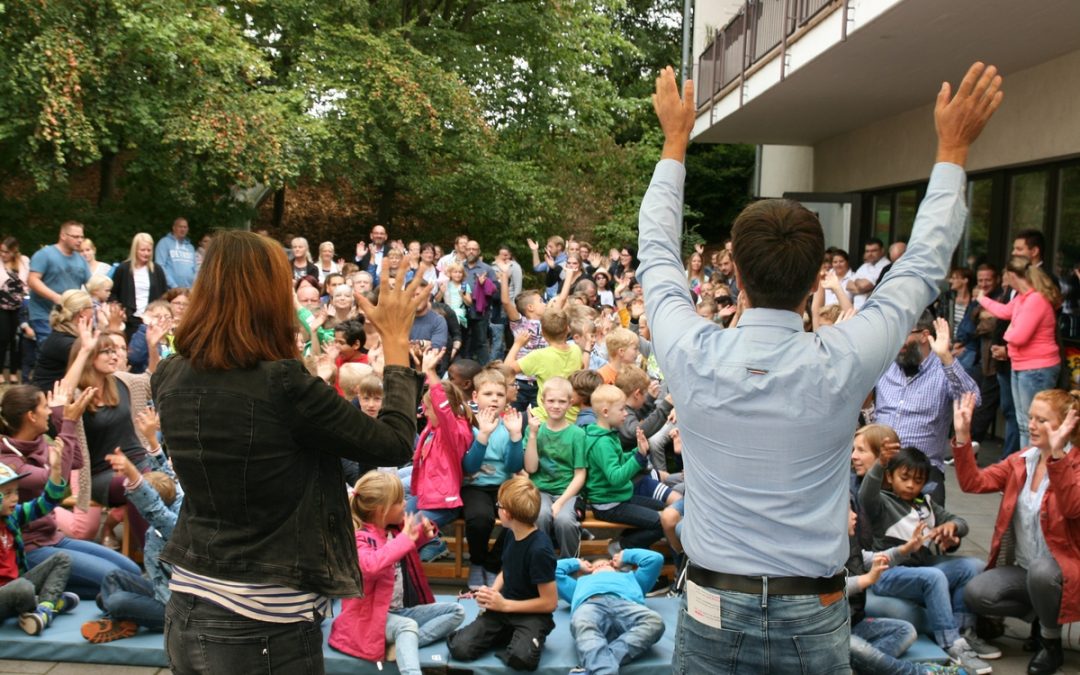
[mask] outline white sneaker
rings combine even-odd
[[[980,658],[964,638],[959,638],[946,651],[953,663],[962,667],[969,672],[978,675],[989,675],[992,671],[992,667]]]

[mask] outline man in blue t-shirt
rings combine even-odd
[[[43,247],[31,257],[28,284],[30,289],[29,300],[29,324],[38,343],[41,344],[51,331],[49,315],[53,305],[58,304],[64,291],[80,288],[90,277],[89,268],[79,251],[84,238],[84,226],[76,221],[67,221],[61,225],[58,242],[54,245]]]

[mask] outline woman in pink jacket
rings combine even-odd
[[[1060,352],[1056,340],[1056,311],[1062,300],[1060,291],[1049,276],[1023,256],[1011,256],[1003,273],[1003,281],[1017,293],[1007,305],[997,302],[977,291],[976,296],[979,304],[997,318],[1012,321],[1004,336],[1012,369],[1011,387],[1022,449],[1028,447],[1030,440],[1028,432],[1028,412],[1035,394],[1055,386],[1060,369]]]
[[[1052,389],[1036,394],[1030,410],[1031,446],[987,468],[979,469],[972,449],[970,427],[975,404],[974,395],[966,394],[956,405],[954,415],[955,439],[953,445],[957,478],[965,493],[1003,493],[992,537],[986,570],[970,581],[964,591],[965,604],[976,614],[987,616],[1010,616],[1033,621],[1032,636],[1039,646],[1026,671],[1031,675],[1052,675],[1063,665],[1062,626],[1080,620],[1080,454],[1073,445],[1080,442],[1076,428],[1080,402],[1080,392]]]
[[[423,398],[423,411],[427,418],[427,425],[421,433],[414,452],[411,485],[412,496],[408,500],[406,510],[410,513],[419,513],[442,528],[459,517],[463,503],[460,494],[463,476],[462,461],[473,440],[474,416],[461,391],[451,383],[441,381],[435,370],[446,349],[426,351],[422,360],[422,369],[425,373],[429,389]],[[420,560],[427,562],[442,556],[447,550],[446,544],[437,537],[420,551]]]
[[[404,675],[421,675],[419,648],[443,639],[464,621],[464,608],[456,603],[435,603],[418,558],[417,549],[434,534],[434,525],[424,517],[405,516],[404,487],[397,475],[373,470],[364,475],[356,484],[351,506],[356,534],[359,564],[364,584],[364,597],[344,599],[341,614],[332,624],[329,645],[353,656],[381,663],[385,658],[387,642],[395,645],[397,669]]]

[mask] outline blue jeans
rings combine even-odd
[[[843,593],[825,595],[773,596],[703,589],[720,596],[721,628],[714,628],[691,617],[687,612],[688,597],[695,589],[689,586],[682,600],[675,643],[673,674],[678,675],[765,673],[819,675],[850,672],[849,621],[848,603]]]
[[[155,596],[153,584],[142,576],[115,569],[105,577],[101,589],[101,601],[107,615],[115,620],[127,620],[154,631],[162,631],[164,627],[165,605],[158,601]]]
[[[65,537],[54,546],[42,547],[27,552],[26,556],[29,566],[37,565],[58,551],[65,551],[72,560],[71,573],[66,589],[75,593],[82,599],[95,599],[107,574],[118,569],[137,575],[141,573],[139,567],[127,557],[93,542]]]
[[[658,613],[643,605],[612,595],[598,595],[590,598],[580,605],[573,615],[571,621],[571,632],[574,637],[581,664],[590,675],[617,675],[621,664],[628,663],[646,651],[661,638],[665,629],[664,621]]]
[[[947,649],[960,635],[960,630],[974,626],[975,617],[964,601],[964,590],[968,582],[984,570],[985,563],[976,557],[934,556],[932,565],[921,567],[898,567],[887,569],[873,587],[874,594],[895,597],[913,601],[926,607],[929,617],[930,626],[939,645]]]
[[[1011,375],[1009,371],[1000,372],[996,375],[999,385],[1000,395],[1000,405],[1005,427],[1004,431],[1002,453],[1000,459],[1004,459],[1008,455],[1018,451],[1020,447],[1020,438],[1017,420],[1011,385]]]
[[[210,673],[281,673],[318,675],[324,673],[322,619],[289,623],[272,623],[253,620],[186,593],[173,592],[166,608],[164,640],[170,669],[174,675],[202,675]]]
[[[387,616],[385,634],[387,642],[396,644],[396,665],[401,675],[421,675],[421,667],[418,648],[444,639],[464,621],[465,611],[461,604],[444,602],[418,605],[410,608],[391,610]]]
[[[917,675],[919,671],[915,664],[898,658],[917,640],[917,633],[913,625],[903,620],[884,618],[871,618],[867,617],[852,627],[850,640],[851,666],[854,672],[860,675],[876,675],[880,673],[888,673],[894,675]]]
[[[489,325],[489,330],[491,338],[491,349],[490,356],[492,360],[500,360],[504,358],[506,352],[505,347],[504,333],[506,324],[502,322],[496,323],[492,321]]]
[[[1028,412],[1034,396],[1041,391],[1055,387],[1060,369],[1060,365],[1027,370],[1013,370],[1011,374],[1012,396],[1015,409],[1021,448],[1027,448],[1030,442],[1028,428]]]
[[[660,512],[664,507],[663,502],[633,494],[629,500],[609,509],[593,509],[594,516],[599,520],[624,524],[630,526],[620,534],[619,543],[623,549],[634,548],[648,548],[654,543],[662,539],[664,535],[660,519]]]
[[[28,319],[28,323],[31,329],[34,331],[37,344],[43,344],[45,340],[52,331],[48,318],[43,319]]]

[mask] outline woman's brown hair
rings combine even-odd
[[[224,231],[214,236],[191,292],[186,315],[199,320],[183,321],[176,331],[175,345],[177,352],[188,360],[194,368],[204,370],[227,370],[252,368],[259,362],[298,358],[296,343],[297,320],[293,301],[292,276],[284,250],[278,243],[266,237],[245,231]]]
[[[96,387],[98,392],[88,409],[95,412],[102,406],[112,407],[119,404],[120,398],[115,376],[111,374],[99,374],[94,367],[94,359],[104,351],[117,349],[114,341],[109,334],[100,334],[91,352],[85,362],[77,384],[79,390],[84,390],[89,387]],[[68,361],[68,369],[72,367],[82,347],[81,338],[77,338],[72,345]]]

